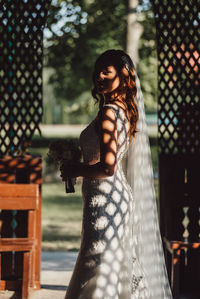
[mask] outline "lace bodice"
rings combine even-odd
[[[80,143],[82,150],[83,155],[84,163],[92,165],[100,161],[100,135],[98,123],[98,117],[97,117],[81,132],[80,139]],[[122,159],[124,155],[128,148],[129,144],[128,132],[129,128],[128,120],[124,112],[121,107],[120,107],[115,104],[107,104],[103,106],[105,106],[109,107],[115,112],[117,120],[117,139],[118,143],[117,152],[117,163],[119,163]]]

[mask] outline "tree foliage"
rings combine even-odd
[[[67,98],[67,100],[75,99],[81,93],[91,88],[91,81],[93,64],[99,54],[103,51],[109,48],[125,48],[126,42],[125,34],[126,28],[125,20],[126,16],[126,1],[115,0],[87,1],[73,1],[68,0],[64,1],[53,1],[51,9],[49,13],[48,22],[48,28],[52,35],[46,40],[47,47],[46,64],[57,70],[51,78],[51,82],[54,86],[54,89],[57,96]]]
[[[71,111],[75,115],[84,111],[84,107],[88,108],[90,96],[89,92],[92,86],[92,75],[94,63],[99,54],[108,49],[114,48],[126,50],[126,21],[128,10],[128,0],[103,0],[99,1],[91,0],[53,0],[49,12],[45,37],[45,65],[54,70],[49,78],[49,82],[53,88],[54,94],[58,102],[65,100],[67,105],[75,107]],[[139,63],[139,70],[141,81],[145,80],[142,85],[147,105],[151,102],[150,107],[154,109],[155,78],[152,78],[155,72],[151,70],[155,68],[155,51],[153,16],[151,12],[151,7],[147,0],[141,0],[138,9],[139,22],[144,26],[144,31],[140,46],[140,56],[142,63]],[[81,94],[85,96],[81,105]],[[70,111],[69,107],[64,110],[68,113]],[[153,61],[151,58],[153,54]]]

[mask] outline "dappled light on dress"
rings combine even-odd
[[[128,121],[122,109],[115,104],[106,104],[116,115],[117,142],[116,161],[116,170],[113,175],[105,178],[97,179],[84,178],[82,187],[83,199],[84,203],[81,247],[79,253],[76,265],[66,295],[66,299],[82,298],[99,299],[129,299],[148,298],[148,294],[143,273],[137,258],[136,253],[133,254],[132,217],[134,206],[134,201],[131,189],[127,181],[122,169],[121,161],[129,146],[128,129]],[[100,138],[98,127],[97,118],[81,133],[80,140],[85,164],[94,164],[100,161]],[[106,141],[114,146],[108,135],[112,136],[115,125],[110,126],[111,131],[106,132]],[[115,149],[111,146],[110,151],[115,159]],[[112,118],[106,121],[113,122]]]

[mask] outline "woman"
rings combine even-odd
[[[82,191],[84,204],[81,246],[73,274],[66,295],[65,299],[165,299],[172,298],[167,279],[158,225],[152,179],[151,166],[149,159],[149,152],[148,138],[144,137],[145,122],[142,93],[133,63],[129,56],[121,50],[108,50],[99,57],[95,64],[93,78],[94,83],[93,96],[99,103],[99,114],[80,135],[80,142],[83,154],[84,162],[76,165],[61,165],[61,174],[63,181],[68,177],[83,177]],[[128,148],[133,162],[132,167],[128,162],[131,188],[123,172],[121,161]],[[140,165],[142,160],[149,161],[148,169],[144,169],[145,174],[150,173],[149,179],[141,170],[146,165]],[[150,199],[142,195],[149,193],[144,188],[149,187]],[[150,244],[143,239],[151,235]],[[141,184],[141,179],[149,181]],[[143,157],[139,154],[143,151]],[[150,207],[150,213],[146,208]],[[145,215],[149,218],[141,218]],[[146,209],[147,213],[142,214]]]

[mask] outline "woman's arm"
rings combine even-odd
[[[86,165],[81,163],[74,165],[68,165],[64,163],[61,166],[61,176],[64,181],[68,177],[77,177],[79,176],[91,178],[104,178],[113,175],[116,170],[116,165],[117,143],[117,121],[116,116],[112,109],[108,107],[104,107],[102,112],[102,116],[99,121],[100,135],[100,162],[93,165]]]

